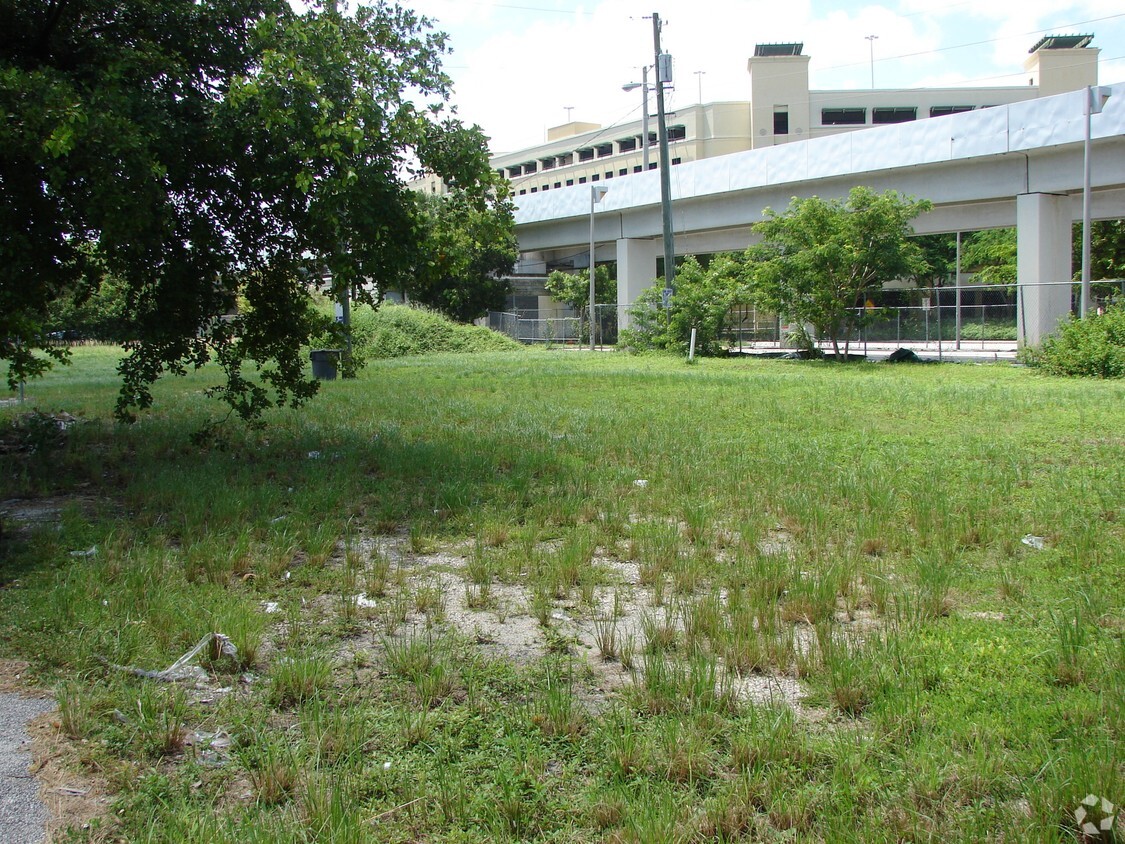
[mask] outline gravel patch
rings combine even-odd
[[[0,693],[0,840],[8,844],[36,844],[44,840],[47,810],[38,797],[39,783],[29,770],[31,760],[30,743],[27,725],[30,720],[54,709],[54,702],[48,699],[28,698],[12,693]]]

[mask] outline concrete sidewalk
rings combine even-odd
[[[905,342],[852,343],[848,350],[850,355],[865,355],[869,361],[883,361],[898,349],[903,348],[913,351],[920,357],[928,360],[952,362],[1013,362],[1016,358],[1018,344],[1014,341],[970,341],[962,340],[960,349],[956,349],[954,341],[942,342]],[[732,354],[760,355],[784,353],[793,350],[792,347],[783,347],[775,342],[760,342],[752,344],[744,344],[740,351],[737,347],[731,349]],[[821,349],[828,355],[832,355],[832,348],[821,345]]]

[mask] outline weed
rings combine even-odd
[[[619,653],[618,632],[617,621],[615,617],[603,617],[599,616],[593,621],[595,643],[604,662],[617,660]]]
[[[241,737],[235,751],[253,786],[256,801],[261,805],[272,806],[286,801],[293,795],[300,781],[300,763],[291,746],[264,732],[253,732],[249,735]]]
[[[332,662],[324,656],[308,652],[299,652],[276,658],[269,673],[269,697],[272,704],[281,707],[298,705],[317,696],[331,684],[332,670]]]
[[[1084,680],[1083,658],[1090,636],[1089,623],[1084,614],[1081,603],[1075,602],[1070,612],[1051,613],[1051,617],[1055,628],[1056,640],[1054,673],[1058,682],[1063,685],[1076,685]]]

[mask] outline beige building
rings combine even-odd
[[[809,90],[809,59],[800,43],[758,44],[748,62],[749,100],[705,103],[681,107],[668,118],[669,158],[673,166],[684,162],[885,124],[925,119],[1046,96],[1097,84],[1099,49],[1090,47],[1093,35],[1045,36],[1030,49],[1025,65],[1027,86],[896,89]],[[510,182],[516,196],[617,178],[644,170],[644,144],[649,144],[649,169],[659,167],[656,121],[651,119],[648,139],[643,137],[642,120],[607,127],[575,121],[549,129],[545,143],[491,158],[492,166]],[[416,185],[425,191],[440,192],[443,186],[432,176]]]

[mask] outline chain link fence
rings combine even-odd
[[[978,344],[981,349],[1001,344],[1013,345],[1017,342],[1019,298],[1016,284],[998,284],[874,290],[861,308],[864,325],[840,342],[884,344],[921,345],[937,343]],[[589,346],[588,318],[567,308],[489,312],[488,326],[526,344]],[[785,345],[792,328],[776,315],[747,304],[731,308],[724,339],[732,351]],[[595,307],[595,341],[598,348],[615,346],[618,334],[618,306],[604,303]],[[1093,308],[1103,308],[1114,300],[1125,300],[1125,279],[1092,283]],[[1080,284],[1071,282],[1058,282],[1071,288],[1072,311],[1077,311]]]
[[[518,310],[511,312],[488,312],[488,327],[505,334],[521,343],[551,345],[589,346],[589,320],[585,314],[577,315],[569,308],[558,309]],[[598,347],[616,346],[618,321],[616,304],[604,304],[595,306],[595,342]]]

